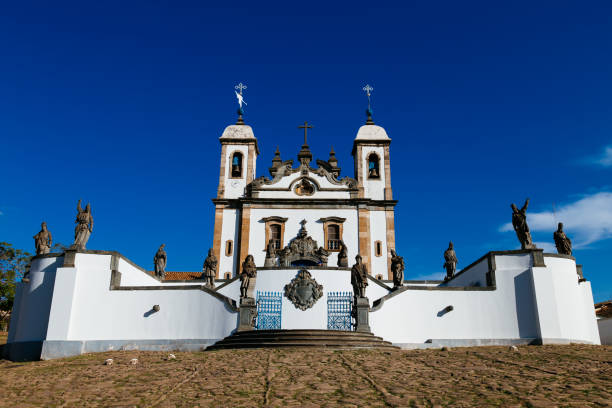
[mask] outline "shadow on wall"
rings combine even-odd
[[[537,324],[537,313],[533,290],[534,292],[531,272],[528,270],[518,275],[514,278],[516,310],[520,338],[539,338]]]

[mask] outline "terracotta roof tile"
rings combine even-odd
[[[184,272],[170,271],[166,271],[165,277],[164,281],[170,281],[193,280],[198,280],[203,279],[203,272]],[[149,274],[154,275],[154,271],[150,271]]]

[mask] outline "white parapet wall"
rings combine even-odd
[[[373,333],[404,348],[448,345],[453,346],[470,345],[528,343],[539,344],[564,344],[572,342],[599,344],[599,336],[595,319],[590,282],[579,282],[574,258],[549,255],[542,255],[541,251],[507,251],[490,253],[464,270],[456,278],[445,284],[435,287],[406,286],[384,297],[375,303],[370,314],[370,323]],[[469,283],[476,286],[456,286],[458,281],[464,284]]]
[[[19,283],[5,353],[12,360],[48,359],[90,352],[123,349],[174,350],[200,350],[231,334],[237,329],[240,282],[237,278],[226,281],[213,290],[204,287],[202,282],[163,282],[116,252],[101,251],[68,252],[64,255],[47,255],[33,258],[28,281]],[[489,252],[447,282],[405,282],[403,287],[395,290],[387,283],[370,278],[366,294],[370,301],[370,327],[374,334],[403,348],[498,344],[563,344],[572,342],[600,344],[590,283],[579,279],[574,258],[543,253],[539,250]],[[323,295],[307,310],[298,309],[285,295],[284,289],[299,273],[300,268],[260,267],[257,273],[255,293],[274,292],[280,295],[280,329],[326,329],[328,318],[327,298],[331,292],[352,293],[349,268],[305,267],[316,282],[323,286]],[[611,329],[600,322],[602,335]]]
[[[76,253],[73,267],[66,267],[63,257],[37,258],[32,263],[29,283],[20,283],[6,351],[10,359],[46,359],[78,354],[90,351],[103,351],[123,348],[148,349],[202,349],[229,335],[236,329],[238,314],[234,301],[204,287],[200,284],[180,285],[162,283],[116,253],[97,251],[87,251],[97,253]],[[154,310],[155,305],[159,306],[159,311]]]

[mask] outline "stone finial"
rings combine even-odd
[[[328,164],[329,164],[332,175],[336,178],[338,178],[340,174],[341,169],[338,165],[338,161],[335,155],[335,152],[332,146],[330,153],[329,154]]]
[[[277,146],[274,157],[272,160],[272,166],[269,168],[269,172],[272,178],[275,176],[278,170],[278,169],[282,164],[282,160],[280,154],[279,147]]]
[[[368,125],[375,125],[375,124],[372,118],[373,112],[369,107],[366,111],[366,113],[367,119],[365,124]]]

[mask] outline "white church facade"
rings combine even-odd
[[[202,272],[183,273],[169,272],[159,277],[116,252],[74,248],[61,253],[34,256],[27,279],[19,283],[5,353],[9,359],[50,359],[90,352],[124,349],[159,350],[203,350],[239,334],[245,305],[241,290],[242,263],[252,254],[255,272],[249,287],[254,299],[253,331],[281,333],[316,333],[321,345],[342,346],[341,339],[328,333],[355,331],[357,319],[351,268],[359,254],[368,273],[365,312],[368,333],[397,347],[412,348],[474,345],[600,343],[590,282],[582,278],[581,268],[571,255],[548,254],[537,248],[489,252],[445,281],[403,281],[394,286],[391,250],[395,250],[394,212],[397,204],[391,190],[390,139],[384,128],[374,124],[370,116],[353,139],[354,175],[342,177],[333,150],[328,159],[314,162],[305,137],[309,125],[304,123],[304,143],[295,161],[281,159],[278,150],[267,177],[255,178],[259,147],[253,129],[240,120],[226,128],[219,139],[221,146],[219,184],[215,203],[212,254],[216,259],[214,287],[206,283]],[[371,344],[363,338],[363,347]]]

